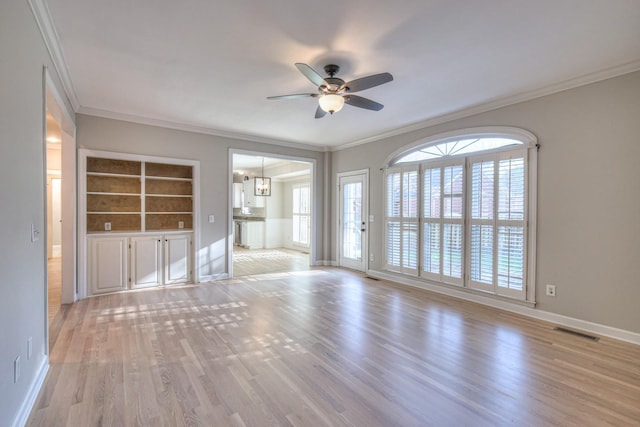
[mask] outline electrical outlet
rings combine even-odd
[[[375,261],[375,256],[374,254],[370,254],[369,256],[369,260],[372,262]]]
[[[208,218],[208,222],[210,223],[214,223],[215,221],[215,216],[213,215],[209,215]]]
[[[375,216],[373,215],[369,215],[369,222],[372,223],[374,222],[375,218]]]
[[[27,342],[27,360],[30,360],[32,356],[32,337],[29,337],[28,341]]]
[[[179,229],[183,229],[184,227],[184,221],[178,221],[178,227]]]
[[[104,226],[105,231],[111,231],[111,222],[106,222],[105,221]]]
[[[18,355],[14,362],[14,383],[17,383],[20,377],[20,371],[21,367],[20,365],[21,359]]]
[[[546,287],[546,295],[549,296],[555,297],[556,295],[556,286],[552,284],[547,284]]]

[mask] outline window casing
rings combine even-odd
[[[300,246],[308,247],[310,240],[310,186],[307,184],[293,185],[292,214],[292,223],[293,227],[292,234],[292,240],[295,245]]]
[[[465,152],[416,161],[415,151],[434,152],[437,148],[421,147],[406,154],[386,171],[385,199],[386,203],[385,232],[386,270],[421,277],[428,280],[522,300],[533,301],[535,293],[527,283],[534,277],[529,268],[533,268],[535,242],[530,241],[535,224],[530,224],[530,211],[535,209],[535,195],[530,192],[529,181],[535,178],[535,168],[531,171],[531,152],[535,152],[534,140],[509,145],[501,138],[501,145],[496,148],[489,146],[489,151]],[[478,146],[486,147],[481,140]]]

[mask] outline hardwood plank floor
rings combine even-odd
[[[283,248],[271,249],[248,249],[237,246],[234,246],[233,255],[233,276],[237,277],[260,274],[283,272],[309,270],[310,266],[309,255],[301,252]]]
[[[640,347],[605,338],[597,342],[552,330],[554,325],[479,305],[363,277],[349,271],[331,268],[317,268],[305,271],[254,276],[206,284],[162,288],[102,296],[80,301],[65,311],[65,321],[50,357],[51,367],[27,425],[34,426],[520,426],[609,426],[640,425]]]
[[[61,305],[62,270],[61,257],[48,258],[48,316],[49,324],[51,324],[59,310]]]

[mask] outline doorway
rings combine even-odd
[[[367,250],[368,246],[367,242],[368,194],[368,170],[363,170],[338,174],[339,197],[338,206],[338,214],[339,234],[338,238],[339,252],[339,265],[344,267],[363,272],[366,270]]]
[[[314,183],[313,176],[315,161],[284,156],[278,157],[270,154],[232,150],[230,154],[231,178],[230,198],[231,202],[231,220],[229,231],[229,275],[233,277],[261,274],[308,270],[314,259],[313,243],[314,239],[313,226],[314,219],[313,200]],[[258,187],[265,181],[269,183],[268,192]]]
[[[46,299],[45,304],[46,316],[45,335],[49,343],[47,350],[53,346],[62,322],[57,320],[60,318],[63,305],[76,302],[76,264],[75,260],[76,248],[76,206],[75,185],[76,181],[75,126],[59,94],[45,69],[45,97],[44,162],[46,182],[45,200],[46,272]]]

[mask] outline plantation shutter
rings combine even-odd
[[[418,184],[418,172],[417,167],[391,169],[387,174],[385,189],[386,207],[385,230],[386,266],[387,270],[400,272],[404,274],[417,275],[418,269],[418,209],[419,205]]]
[[[525,288],[526,208],[525,204],[526,184],[526,164],[525,153],[521,152],[496,154],[471,161],[470,183],[471,193],[469,226],[470,230],[469,249],[469,287],[492,292],[502,295],[525,299]]]

